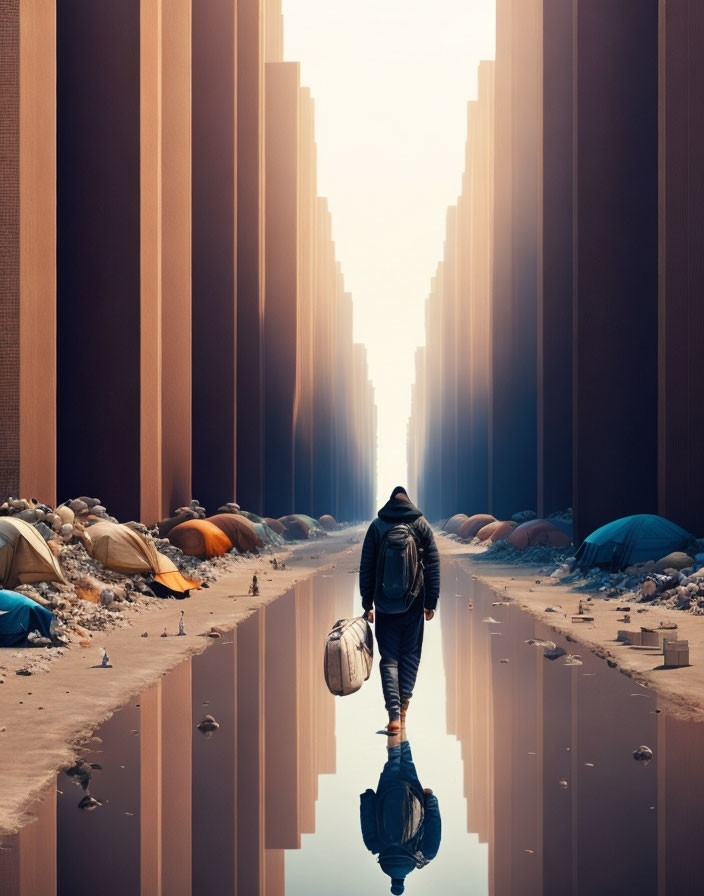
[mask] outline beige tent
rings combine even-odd
[[[170,559],[157,551],[154,544],[126,525],[113,523],[108,521],[100,521],[86,530],[90,538],[89,548],[91,556],[109,569],[129,575],[137,573],[154,574],[154,579],[173,591],[181,592],[200,587],[200,582],[185,578]]]
[[[5,589],[12,589],[21,584],[30,584],[40,582],[66,582],[58,563],[44,539],[31,524],[13,517],[0,517],[0,582]]]

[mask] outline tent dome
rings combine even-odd
[[[597,566],[613,570],[618,570],[634,564],[651,560],[657,560],[671,552],[684,550],[690,539],[689,533],[665,518],[650,514],[640,514],[622,518],[607,524],[591,533],[583,542],[576,555],[576,567],[583,569]]]
[[[3,587],[11,589],[20,584],[30,584],[40,582],[66,582],[58,563],[44,539],[32,525],[15,517],[1,517],[0,522],[0,583]]]
[[[571,535],[554,525],[549,521],[541,519],[535,519],[518,525],[508,537],[508,541],[513,547],[524,549],[536,545],[543,545],[560,548],[568,546],[572,541]]]
[[[51,627],[54,617],[52,613],[29,598],[21,594],[7,590],[0,590],[0,647],[9,647],[23,644],[26,640],[28,634],[36,630],[44,637],[51,637]]]
[[[229,537],[222,529],[211,520],[196,519],[184,522],[173,528],[168,534],[168,538],[171,543],[190,556],[207,557],[220,556],[228,552],[233,546]],[[233,515],[226,514],[221,516],[229,518]]]
[[[459,535],[461,527],[468,518],[466,514],[459,513],[448,519],[443,528],[449,534]]]
[[[488,541],[493,543],[507,537],[515,529],[517,524],[513,520],[505,521],[500,521],[494,520],[480,529],[476,536],[479,540],[484,542]]]
[[[489,514],[476,514],[466,519],[459,531],[460,537],[465,540],[470,540],[477,536],[480,530],[490,523],[496,522],[495,517]]]

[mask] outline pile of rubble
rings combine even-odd
[[[489,562],[500,565],[548,565],[553,569],[559,565],[574,561],[574,547],[558,548],[547,545],[534,545],[527,548],[518,548],[509,543],[505,538],[492,544],[481,554],[472,555],[473,560]]]
[[[623,600],[687,611],[694,615],[704,615],[704,553],[687,554],[683,552],[675,552],[657,561],[648,561],[630,566],[620,572],[609,572],[595,566],[587,571],[573,570],[570,561],[564,561],[556,567],[552,566],[540,571],[552,579],[571,586],[573,591],[589,593],[594,597]]]
[[[43,537],[57,560],[66,582],[44,582],[17,585],[14,589],[52,612],[57,620],[57,640],[87,644],[92,632],[103,631],[127,625],[130,616],[147,610],[160,600],[150,586],[150,578],[142,574],[128,575],[110,570],[90,555],[90,527],[101,520],[117,523],[98,498],[81,496],[54,509],[35,500],[10,498],[0,506],[0,516],[12,516],[32,525]],[[172,560],[180,572],[188,578],[197,579],[206,587],[231,568],[242,557],[235,550],[221,557],[205,559],[185,555],[165,538],[160,538],[156,526],[149,528],[138,522],[132,521],[125,524],[153,543],[157,550]],[[174,512],[195,519],[206,518],[206,510],[195,500]]]

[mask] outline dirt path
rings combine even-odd
[[[72,647],[48,665],[47,669],[25,677],[14,672],[39,654],[41,649],[7,650],[0,660],[9,672],[0,673],[0,767],[0,833],[15,830],[22,822],[22,809],[41,792],[56,769],[74,761],[76,743],[157,678],[165,674],[187,656],[204,651],[213,640],[205,635],[213,626],[232,627],[291,588],[296,582],[351,558],[363,536],[362,526],[339,531],[321,540],[298,544],[290,549],[278,551],[276,557],[286,560],[287,570],[275,572],[269,564],[270,554],[242,561],[234,572],[225,575],[207,590],[196,592],[186,601],[165,601],[154,610],[134,617],[130,626],[95,636],[89,648]],[[246,594],[254,572],[258,574],[260,593],[256,598]],[[98,669],[101,646],[107,649],[113,668]],[[185,614],[186,636],[177,638],[178,622],[182,608]],[[170,636],[160,637],[165,628]]]
[[[459,543],[443,536],[436,536],[441,555],[450,557],[479,580],[486,583],[499,595],[506,596],[556,631],[568,635],[605,660],[616,664],[621,671],[643,684],[656,690],[668,705],[670,712],[679,717],[704,720],[704,619],[685,612],[617,600],[593,599],[589,604],[590,615],[594,616],[594,622],[572,622],[572,616],[578,614],[580,600],[585,603],[589,595],[571,592],[568,586],[539,573],[540,567],[492,565],[475,557],[485,549]],[[616,640],[618,629],[639,631],[641,626],[657,628],[661,622],[675,622],[678,626],[676,638],[690,641],[690,667],[668,669],[662,668],[663,653],[653,648],[631,647]],[[625,614],[616,608],[630,605],[630,624],[620,621]],[[548,607],[559,608],[557,612],[546,612]]]

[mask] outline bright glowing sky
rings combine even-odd
[[[333,219],[333,232],[347,287],[354,297],[355,339],[366,344],[378,409],[378,492],[380,500],[406,477],[406,433],[416,346],[424,343],[424,307],[434,269],[442,254],[446,208],[457,200],[464,160],[467,101],[476,97],[476,73],[479,60],[495,56],[495,0],[358,0],[283,0],[286,59],[301,61],[302,82],[310,87],[315,100],[320,194],[328,197]]]

